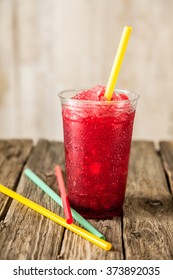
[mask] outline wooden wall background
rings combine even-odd
[[[43,137],[50,139],[62,140],[61,109],[57,96],[57,92],[67,88],[91,86],[99,83],[106,85],[122,31],[125,25],[133,25],[133,31],[117,85],[118,88],[126,88],[138,92],[141,96],[137,110],[134,133],[134,138],[151,139],[155,141],[173,138],[173,0],[53,0],[0,0],[0,138],[17,137],[37,139]]]

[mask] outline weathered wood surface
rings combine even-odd
[[[0,232],[0,259],[94,259],[173,259],[173,199],[170,191],[169,180],[171,184],[173,169],[171,164],[172,144],[168,143],[161,144],[161,150],[158,154],[152,142],[144,142],[137,141],[132,144],[127,189],[123,215],[110,220],[89,220],[93,225],[105,235],[107,240],[113,244],[113,248],[107,252],[92,244],[88,241],[51,221],[30,209],[13,200],[4,213],[4,208],[7,197],[0,193],[0,213],[4,214],[0,216],[1,221]],[[63,144],[44,140],[40,140],[36,146],[31,150],[32,145],[32,141],[0,141],[0,182],[5,185],[16,190],[17,192],[56,213],[63,216],[63,210],[41,190],[32,183],[21,171],[27,167],[31,169],[58,193],[58,190],[54,173],[54,165],[59,163],[64,171],[64,159]],[[169,182],[164,171],[164,167],[167,173]]]
[[[160,142],[161,155],[162,157],[163,163],[166,173],[168,177],[170,188],[173,196],[173,141],[171,142],[165,141],[161,141],[163,142]]]
[[[23,167],[31,151],[32,145],[32,141],[22,140],[18,140],[20,141],[15,140],[3,141],[1,139],[0,144],[0,183],[14,190],[16,189],[20,176]],[[9,204],[11,200],[11,199],[1,193],[0,194],[0,221],[4,216],[8,209]]]
[[[64,228],[58,225],[30,209],[15,201],[13,201],[4,221],[5,226],[1,231],[0,246],[1,250],[0,251],[1,259],[56,259],[59,253],[64,231]],[[29,168],[39,175],[43,180],[54,188],[55,183],[54,172],[54,167],[56,163],[63,165],[64,161],[63,150],[63,144],[51,143],[51,144],[47,141],[40,141],[31,154],[26,165]],[[17,192],[26,197],[56,213],[62,215],[61,211],[57,204],[53,201],[42,191],[37,187],[23,174],[16,190]]]
[[[147,142],[135,142],[132,146],[130,166],[129,173],[129,177],[125,202],[124,206],[123,225],[123,234],[125,250],[125,259],[173,259],[173,200],[168,187],[161,160],[155,150],[153,143]]]
[[[97,229],[105,235],[107,242],[108,240],[111,244],[112,242],[113,248],[109,251],[105,251],[95,246],[89,242],[87,242],[82,238],[71,232],[66,230],[63,241],[61,250],[59,258],[64,259],[81,259],[79,260],[86,259],[98,260],[115,259],[123,259],[124,257],[123,253],[122,240],[121,217],[117,217],[112,220],[101,220],[99,221],[89,220]]]
[[[105,234],[107,239],[114,244],[114,249],[107,253],[89,242],[65,229],[44,217],[38,214],[17,202],[13,201],[4,221],[5,227],[0,230],[0,259],[83,259],[103,259],[107,258],[114,259],[122,259],[123,257],[122,251],[121,228],[121,218],[116,218],[111,221],[102,221],[98,222],[92,221],[90,222],[96,224],[97,228]],[[54,174],[54,167],[58,162],[64,170],[64,165],[63,144],[41,140],[43,141],[40,141],[31,154],[26,165],[29,168],[36,173],[49,185],[57,192],[56,180]],[[27,179],[23,173],[16,191],[26,197],[38,203],[52,211],[63,216],[63,212],[57,204],[53,201],[37,187]]]

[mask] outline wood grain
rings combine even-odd
[[[160,159],[155,150],[153,143],[147,142],[135,142],[132,146],[131,158],[130,163],[128,182],[126,197],[124,208],[123,225],[123,233],[126,259],[173,259],[173,200],[168,188],[165,176]]]
[[[123,213],[123,217],[116,217],[111,220],[89,220],[93,225],[105,235],[107,240],[113,244],[113,248],[108,252],[101,249],[90,243],[90,242],[67,230],[28,208],[13,200],[7,212],[1,211],[3,219],[0,224],[0,259],[46,259],[69,260],[84,259],[88,260],[131,259],[162,259],[169,260],[173,259],[173,199],[164,173],[163,164],[168,175],[168,180],[172,181],[172,142],[162,142],[161,147],[161,153],[156,152],[153,142],[141,141],[133,142],[132,147],[130,160],[128,181]],[[12,140],[8,141],[0,141],[0,173],[1,183],[11,188],[16,188],[17,192],[56,213],[63,216],[63,210],[51,199],[30,181],[22,172],[24,166],[30,168],[50,186],[57,192],[57,185],[54,173],[54,165],[59,163],[64,171],[64,150],[63,143],[59,143],[52,141],[40,140],[31,153],[32,141]],[[3,205],[6,203],[6,196],[1,196],[1,209],[5,209]],[[161,162],[160,153],[163,157]]]
[[[1,139],[0,144],[0,183],[6,186],[11,189],[15,190],[16,188],[23,168],[31,151],[32,147],[32,141],[30,140],[10,140],[6,141]],[[0,193],[0,219],[1,221],[4,217],[8,209],[11,199]]]
[[[59,259],[68,259],[91,260],[98,260],[119,259],[119,260],[124,258],[123,252],[122,241],[122,240],[121,217],[115,217],[114,219],[110,220],[89,220],[91,224],[92,224],[101,232],[105,235],[107,241],[111,243],[112,243],[113,247],[110,251],[104,251],[104,250],[97,247],[91,243],[76,235],[71,232],[66,230],[62,244],[62,247],[59,255]]]
[[[163,162],[163,166],[164,164],[165,171],[168,177],[170,189],[173,196],[173,141],[163,141],[161,142],[160,143],[160,147],[161,155]]]
[[[31,210],[15,201],[13,201],[11,205],[4,221],[4,225],[0,229],[0,259],[123,259],[122,238],[121,221],[121,217],[114,218],[113,220],[90,220],[91,223],[106,236],[106,240],[110,241],[114,245],[111,251],[107,252],[97,247],[86,240],[67,230]],[[54,165],[58,163],[61,164],[62,169],[64,170],[64,159],[63,144],[41,140],[31,153],[26,166],[30,168],[50,186],[57,192],[56,180],[54,174]],[[22,174],[19,184],[17,188],[17,192],[51,210],[63,216],[64,215],[62,209],[45,194],[23,175]]]
[[[0,259],[56,259],[60,250],[64,229],[60,226],[21,204],[13,200],[8,212],[4,220],[5,226],[0,228]],[[63,167],[64,163],[63,144],[59,143],[51,142],[40,140],[30,156],[26,166],[31,169],[48,184],[51,186],[57,191],[56,180],[54,174],[54,167],[58,162]],[[23,174],[22,175],[16,191],[22,195],[30,199],[54,212],[63,216],[63,214],[59,206],[34,184]]]

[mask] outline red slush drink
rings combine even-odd
[[[91,89],[80,91],[79,90],[69,91],[64,91],[59,94],[62,105],[62,109],[64,133],[65,158],[66,166],[66,184],[70,205],[83,216],[86,218],[111,218],[121,213],[124,200],[128,170],[128,166],[133,126],[136,105],[139,95],[126,91],[116,90],[113,94],[111,101],[106,101],[104,97],[105,87],[101,86],[97,86]]]

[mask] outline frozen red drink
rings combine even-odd
[[[121,213],[124,200],[126,185],[130,149],[135,111],[138,95],[127,91],[115,90],[112,97],[111,101],[106,101],[104,97],[105,87],[97,86],[88,90],[63,91],[59,94],[62,105],[62,109],[64,133],[65,158],[66,162],[66,183],[70,205],[86,218],[111,218]]]

